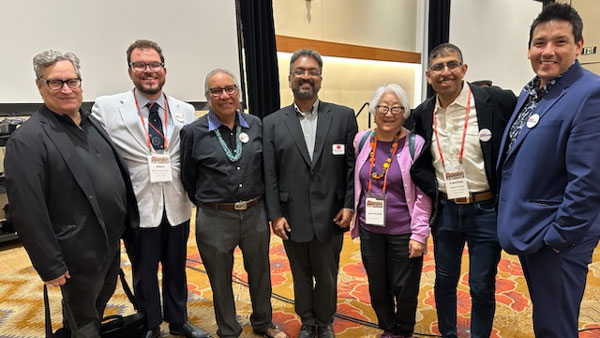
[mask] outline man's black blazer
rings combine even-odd
[[[516,104],[517,98],[511,90],[503,90],[498,87],[483,88],[469,84],[475,104],[479,130],[486,129],[490,130],[492,135],[490,140],[486,142],[480,141],[484,162],[486,176],[492,193],[497,196],[497,179],[495,167],[499,152],[503,132]],[[434,201],[429,225],[434,225],[436,221],[439,200],[437,179],[436,179],[431,150],[433,115],[436,102],[436,95],[429,98],[411,112],[414,120],[414,131],[425,139],[425,144],[420,155],[415,161],[411,169],[411,176],[415,184],[422,190]]]
[[[263,154],[265,177],[265,197],[268,216],[271,220],[282,216],[286,218],[291,228],[290,240],[297,242],[309,242],[316,236],[319,241],[323,242],[331,240],[332,236],[348,229],[340,229],[332,220],[341,208],[353,209],[353,174],[355,157],[353,143],[353,139],[358,129],[353,110],[347,107],[321,101],[318,110],[318,120],[313,161],[311,162],[298,116],[292,104],[265,117],[263,121]],[[334,145],[344,145],[344,154],[334,155]]]
[[[35,269],[43,280],[53,280],[68,270],[72,273],[101,270],[108,262],[108,239],[104,222],[92,183],[94,177],[90,177],[72,142],[64,131],[64,124],[44,105],[38,112],[33,114],[9,139],[4,163],[6,176],[6,185],[9,199],[10,217],[29,256]],[[127,168],[109,137],[92,116],[88,116],[88,120],[98,131],[114,151],[127,190],[127,216],[126,233],[131,234],[139,223],[139,214]]]

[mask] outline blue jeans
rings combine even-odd
[[[439,329],[443,337],[457,337],[456,323],[457,319],[457,286],[460,275],[462,252],[466,241],[469,252],[469,284],[472,303],[470,337],[490,337],[495,309],[495,277],[500,256],[501,250],[497,237],[497,214],[494,208],[495,200],[490,200],[477,203],[467,204],[456,204],[450,201],[441,201],[439,207],[439,216],[435,226],[432,230],[436,268],[436,278],[434,287]]]

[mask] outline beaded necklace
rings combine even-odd
[[[242,143],[240,139],[241,127],[242,126],[238,125],[236,127],[235,139],[236,137],[236,153],[234,156],[231,151],[223,139],[218,128],[214,129],[218,140],[228,159],[232,162],[236,162],[241,158],[242,152]]]
[[[388,156],[382,167],[382,172],[378,175],[375,166],[375,155],[377,143],[377,136],[375,132],[372,132],[370,140],[371,149],[370,156],[370,169],[371,177],[377,180],[385,177],[388,169],[391,163],[393,157],[397,149],[398,145],[399,137],[401,132],[399,132],[395,135],[392,146],[388,152]]]

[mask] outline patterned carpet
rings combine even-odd
[[[17,245],[4,245],[0,250],[0,338],[42,337],[44,332],[42,292],[42,285],[36,273],[32,268],[23,249]],[[375,337],[381,332],[370,323],[376,322],[375,315],[370,306],[367,281],[360,257],[359,242],[346,237],[342,257],[338,288],[338,317],[334,322],[334,329],[338,337]],[[497,281],[497,308],[492,337],[533,337],[531,322],[531,306],[525,282],[518,260],[514,257],[504,254],[499,266]],[[271,268],[274,297],[272,301],[274,322],[292,337],[296,337],[300,328],[300,323],[290,303],[293,297],[292,281],[289,266],[281,240],[273,235],[271,242]],[[192,231],[188,245],[189,254],[188,261],[189,317],[193,323],[211,331],[215,336],[216,328],[212,306],[212,293],[196,247]],[[415,331],[417,338],[438,335],[433,293],[434,267],[431,242],[429,244],[429,254],[425,256]],[[594,254],[594,262],[591,266],[580,318],[580,329],[600,328],[600,250]],[[239,321],[244,329],[242,337],[255,337],[249,322],[251,306],[247,289],[243,284],[247,277],[242,265],[241,252],[236,252],[234,278],[240,283],[234,283]],[[460,337],[468,337],[470,305],[467,274],[463,273],[458,289],[458,324]],[[132,309],[119,286],[107,308],[106,315],[131,313]],[[61,321],[59,292],[54,290],[49,293],[55,330]],[[580,337],[600,337],[600,329],[580,332]],[[123,252],[123,267],[130,278],[130,266]],[[466,252],[463,261],[463,272],[468,269],[468,258]],[[168,336],[168,326],[162,325],[163,336]]]

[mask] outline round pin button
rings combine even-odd
[[[249,136],[245,132],[241,132],[243,133],[240,133],[239,138],[242,143],[247,143],[249,140]]]
[[[531,129],[532,128],[534,128],[538,123],[540,118],[539,114],[532,114],[528,119],[526,123],[526,126]]]
[[[484,142],[488,142],[491,138],[492,134],[490,130],[486,128],[482,129],[481,129],[479,133],[479,137],[480,141]]]
[[[174,116],[177,121],[181,123],[185,122],[184,121],[183,115],[180,113],[176,113],[178,114],[174,114],[176,115]]]

